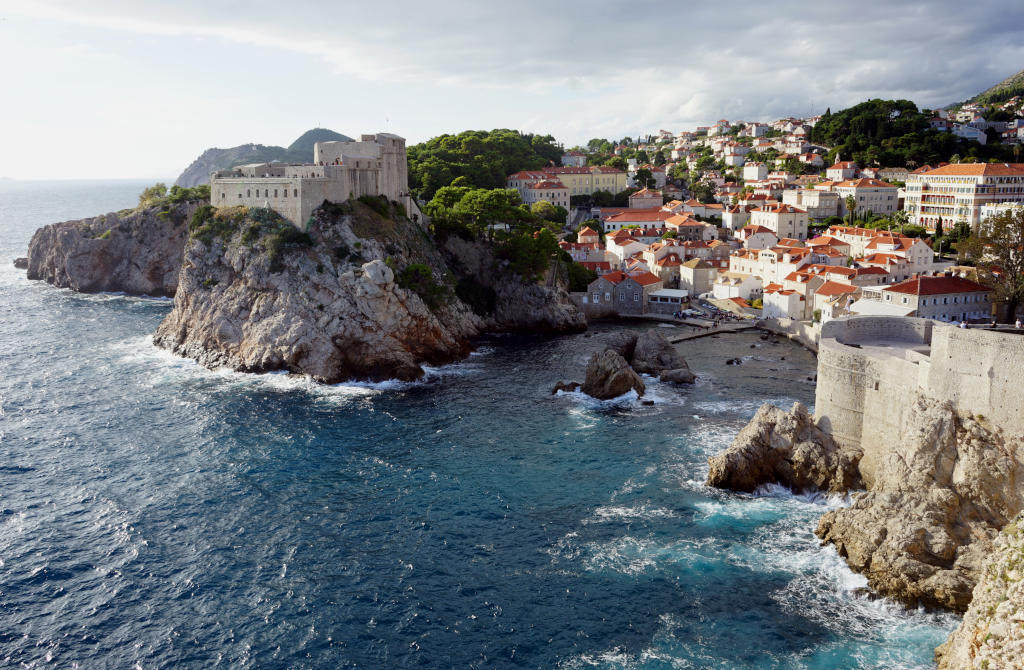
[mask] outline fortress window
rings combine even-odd
[[[293,196],[296,197],[298,196],[297,189],[294,189],[293,192]]]
[[[283,189],[283,195],[286,199],[288,197],[287,193],[287,189]]]
[[[246,193],[246,197],[251,197],[251,189],[247,189]]]
[[[278,196],[278,189],[274,189],[274,197],[277,198]]]
[[[222,199],[224,199],[226,195],[223,191],[221,194]]]

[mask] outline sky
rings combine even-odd
[[[720,119],[762,121],[834,111],[871,98],[906,98],[928,108],[965,99],[1024,68],[1024,23],[1017,0],[899,2],[867,0],[851,2],[619,2],[558,0],[407,2],[180,0],[173,2],[0,0],[0,176],[24,179],[117,178],[174,178],[205,149],[253,142],[286,146],[308,128],[326,127],[348,135],[386,131],[405,136],[409,144],[468,129],[510,128],[554,136],[568,147],[595,137],[614,139],[665,130],[677,132]]]

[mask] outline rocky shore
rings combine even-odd
[[[52,224],[39,228],[30,241],[27,259],[27,278],[82,292],[117,292],[158,297],[172,297],[177,289],[184,247],[188,237],[188,222],[203,201],[194,200],[110,213],[95,217]]]
[[[825,542],[833,544],[853,569],[866,575],[871,589],[909,604],[940,607],[963,612],[971,601],[971,593],[981,575],[983,561],[1000,529],[1024,507],[1024,444],[1019,437],[1007,438],[980,418],[958,415],[949,404],[918,396],[897,438],[885,446],[868,490],[858,491],[863,482],[858,466],[862,454],[858,448],[839,448],[830,436],[816,426],[805,408],[797,404],[789,413],[766,404],[726,450],[710,459],[709,485],[748,492],[765,483],[777,483],[799,490],[815,489],[835,493],[852,493],[853,505],[824,514],[815,533]]]
[[[523,325],[509,307],[500,313],[501,297],[493,314],[477,314],[457,296],[456,275],[427,232],[392,208],[386,217],[360,202],[318,209],[307,233],[301,233],[268,210],[239,211],[215,210],[203,213],[204,221],[195,224],[185,254],[174,309],[159,326],[154,341],[160,346],[210,367],[226,366],[247,373],[280,370],[305,374],[327,384],[348,380],[417,379],[423,375],[422,364],[437,365],[461,359],[470,352],[470,338],[486,330],[542,323],[552,332],[585,329],[585,322],[560,286],[531,288],[510,275],[494,281],[497,296],[532,295],[539,307]]]

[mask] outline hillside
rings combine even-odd
[[[207,149],[177,177],[175,184],[184,187],[191,187],[208,183],[210,172],[242,164],[277,161],[284,162],[313,162],[313,144],[320,141],[351,141],[352,138],[328,129],[316,128],[304,133],[286,148],[272,145],[246,144],[227,149],[215,148]]]
[[[1003,102],[1015,96],[1024,94],[1024,69],[998,83],[986,90],[970,99],[969,102],[977,102],[983,104],[990,104]]]
[[[929,124],[930,114],[925,114],[911,101],[873,99],[834,113],[827,110],[811,132],[811,142],[831,148],[828,159],[854,160],[861,166],[901,166],[912,167],[950,161],[955,157],[985,161],[992,158],[1009,161],[1013,159],[1010,148],[996,144],[985,145],[959,138],[950,133],[933,130]]]

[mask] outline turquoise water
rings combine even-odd
[[[0,665],[34,667],[806,668],[924,668],[957,620],[857,595],[864,582],[812,534],[821,512],[844,501],[793,495],[779,488],[742,496],[704,488],[708,456],[725,447],[762,401],[813,403],[813,356],[789,343],[769,345],[748,334],[696,340],[682,349],[701,379],[692,389],[651,382],[652,408],[629,398],[603,404],[575,394],[550,396],[555,381],[579,377],[609,324],[586,336],[482,338],[468,361],[430,371],[426,382],[323,386],[285,375],[249,376],[205,369],[151,347],[149,335],[170,308],[170,302],[108,295],[84,296],[29,281],[9,264],[40,224],[131,206],[144,183],[0,184],[0,530]],[[742,366],[725,366],[734,356],[745,356]]]

